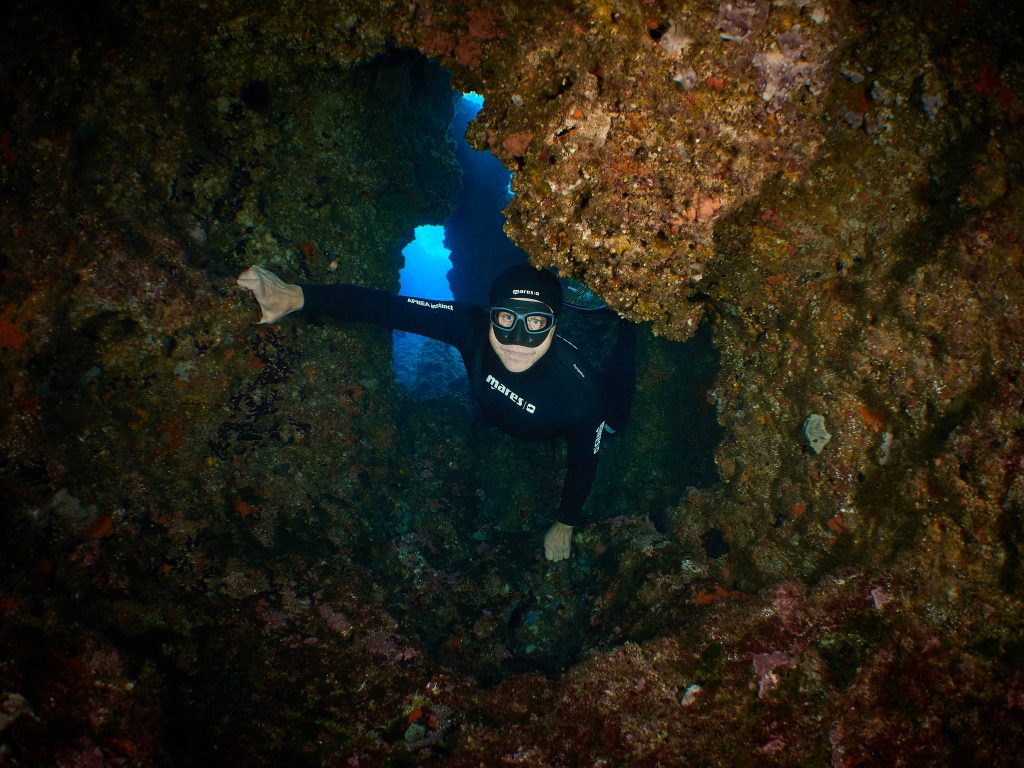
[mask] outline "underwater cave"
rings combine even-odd
[[[0,766],[111,766],[457,766],[1016,766],[1024,749],[1022,550],[1024,543],[1024,173],[1022,13],[1015,3],[758,0],[699,3],[332,3],[14,2],[0,33],[0,515]],[[520,441],[485,423],[452,347],[307,312],[260,324],[261,309],[237,276],[257,264],[292,285],[341,284],[486,306],[490,281],[507,265],[528,262],[595,296],[604,308],[562,312],[557,329],[600,369],[625,320],[637,329],[636,393],[628,426],[601,439],[596,476],[565,561],[547,561],[543,541],[567,479],[565,440]]]

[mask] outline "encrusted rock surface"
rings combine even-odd
[[[1024,70],[1016,4],[740,0],[733,3],[18,3],[0,35],[0,765],[1016,765],[1024,748]],[[254,261],[297,279],[396,287],[399,252],[417,223],[444,220],[459,184],[447,133],[452,85],[486,97],[486,107],[468,131],[516,172],[506,231],[537,262],[586,281],[623,314],[670,340],[645,338],[632,428],[606,446],[592,520],[578,536],[573,562],[551,568],[539,556],[539,539],[559,491],[560,457],[480,429],[457,395],[426,408],[396,393],[386,332],[313,323],[254,327],[252,301],[233,288],[234,274]],[[711,474],[687,445],[710,447],[720,435],[701,425],[716,414],[721,430],[714,487],[685,487]],[[801,429],[810,413],[823,415],[832,440],[819,455]]]

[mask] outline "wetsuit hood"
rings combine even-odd
[[[538,269],[526,264],[510,267],[499,274],[492,285],[490,296],[490,306],[499,306],[509,299],[534,299],[547,305],[553,314],[559,315],[563,302],[563,294],[561,285],[556,277],[548,271]]]

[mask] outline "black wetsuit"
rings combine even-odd
[[[345,284],[328,285],[303,285],[304,311],[347,321],[360,321],[433,338],[456,347],[466,367],[471,389],[485,417],[494,425],[514,437],[526,440],[546,440],[561,436],[567,439],[568,468],[557,520],[568,525],[579,525],[581,509],[592,487],[604,424],[600,388],[594,371],[580,352],[569,342],[556,335],[550,349],[524,373],[509,373],[489,344],[489,318],[485,309],[465,303],[411,298]]]

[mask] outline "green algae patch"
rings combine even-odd
[[[817,647],[827,664],[829,676],[838,690],[845,691],[853,683],[865,662],[871,658],[885,639],[887,627],[882,617],[874,614],[868,614],[851,620],[837,631],[818,638]]]
[[[724,648],[718,644],[709,644],[701,651],[693,672],[694,676],[703,683],[713,682],[720,677],[725,660]]]

